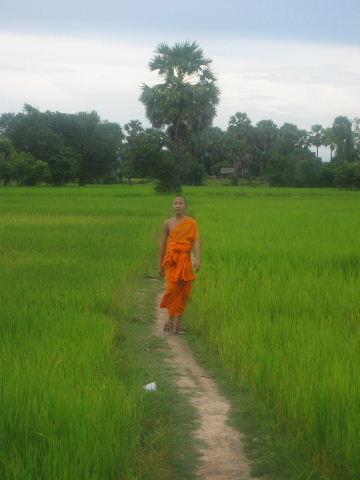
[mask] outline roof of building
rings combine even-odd
[[[221,167],[220,172],[218,173],[223,174],[230,174],[234,173],[234,167]]]

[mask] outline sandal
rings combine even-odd
[[[182,334],[186,333],[186,330],[184,326],[180,324],[181,325],[176,325],[175,329],[175,333],[178,334]]]
[[[167,321],[164,326],[163,329],[164,332],[173,332],[174,326],[173,322],[169,321]]]

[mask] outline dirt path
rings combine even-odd
[[[157,296],[156,311],[156,322],[154,326],[154,334],[165,337],[172,352],[171,365],[179,372],[177,383],[179,388],[188,392],[193,404],[198,410],[200,421],[200,428],[193,434],[204,443],[200,450],[201,458],[201,464],[198,472],[199,478],[209,480],[255,480],[250,475],[250,465],[243,448],[243,435],[227,424],[228,413],[230,406],[226,398],[219,394],[217,386],[211,376],[199,365],[186,341],[186,335],[163,334],[163,325],[168,317],[165,309],[159,309],[162,293]]]

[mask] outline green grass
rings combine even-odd
[[[2,414],[0,434],[0,479],[113,479],[189,478],[195,459],[188,462],[174,457],[172,447],[183,438],[187,438],[186,455],[191,459],[190,431],[193,414],[187,402],[174,392],[169,372],[163,364],[161,350],[148,346],[155,343],[148,330],[154,315],[154,299],[144,294],[143,307],[148,314],[141,313],[136,292],[148,282],[143,277],[153,266],[158,247],[159,220],[164,199],[153,196],[151,187],[136,190],[131,187],[116,188],[98,187],[80,188],[76,187],[46,188],[0,188],[0,242],[2,246],[0,261],[1,359],[0,373],[1,377],[0,407]],[[160,382],[162,388],[151,397],[141,386],[155,379]],[[184,405],[182,417],[176,416],[174,400],[169,402],[169,396]],[[153,203],[145,205],[151,197]]]
[[[137,306],[128,322],[121,322],[115,341],[118,347],[116,353],[119,370],[120,378],[135,379],[142,385],[146,384],[155,380],[158,388],[156,392],[145,392],[142,397],[142,405],[143,411],[141,435],[135,462],[135,473],[134,477],[140,480],[169,479],[190,480],[194,478],[194,473],[198,458],[195,448],[196,442],[191,436],[192,430],[197,426],[197,418],[194,410],[186,396],[177,391],[174,380],[174,371],[166,363],[169,353],[165,340],[152,335],[149,329],[149,309],[154,309],[154,300],[162,283],[154,279],[155,271],[150,271],[146,277],[153,277],[149,280],[145,279],[137,292]],[[121,478],[128,479],[130,474],[126,474]]]
[[[330,189],[301,189],[237,188],[229,187],[199,191],[194,201],[203,239],[203,264],[192,300],[192,308],[188,313],[188,323],[217,360],[230,385],[250,392],[267,407],[279,432],[284,431],[295,439],[298,449],[314,475],[329,479],[354,479],[360,475],[358,448],[360,441],[360,381],[358,360],[360,351],[359,245],[360,227],[358,204],[360,197],[359,192],[338,191]],[[290,478],[308,478],[304,475]]]
[[[163,363],[163,347],[150,333],[156,285],[140,301],[136,293],[147,284],[144,275],[156,268],[161,227],[164,217],[169,216],[172,197],[155,195],[151,185],[119,186],[0,188],[0,243],[1,386],[0,477],[6,479],[140,479],[192,478],[196,459],[189,437],[195,416],[187,401],[174,391],[171,372]],[[200,225],[202,242],[202,267],[185,317],[199,350],[206,348],[203,357],[214,368],[234,403],[234,421],[248,432],[248,448],[256,458],[256,472],[272,474],[275,479],[354,479],[360,475],[358,448],[360,443],[359,306],[359,192],[324,189],[213,186],[184,188],[191,205],[188,214],[196,217]],[[141,385],[157,379],[162,388],[152,394],[142,390]]]

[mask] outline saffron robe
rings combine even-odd
[[[192,267],[191,252],[195,240],[199,239],[199,229],[196,220],[190,217],[184,217],[184,219],[173,229],[169,235],[165,254],[162,262],[165,272],[167,283],[166,291],[160,304],[160,308],[167,308],[170,317],[178,316],[182,316],[191,294],[193,283],[196,277]]]

